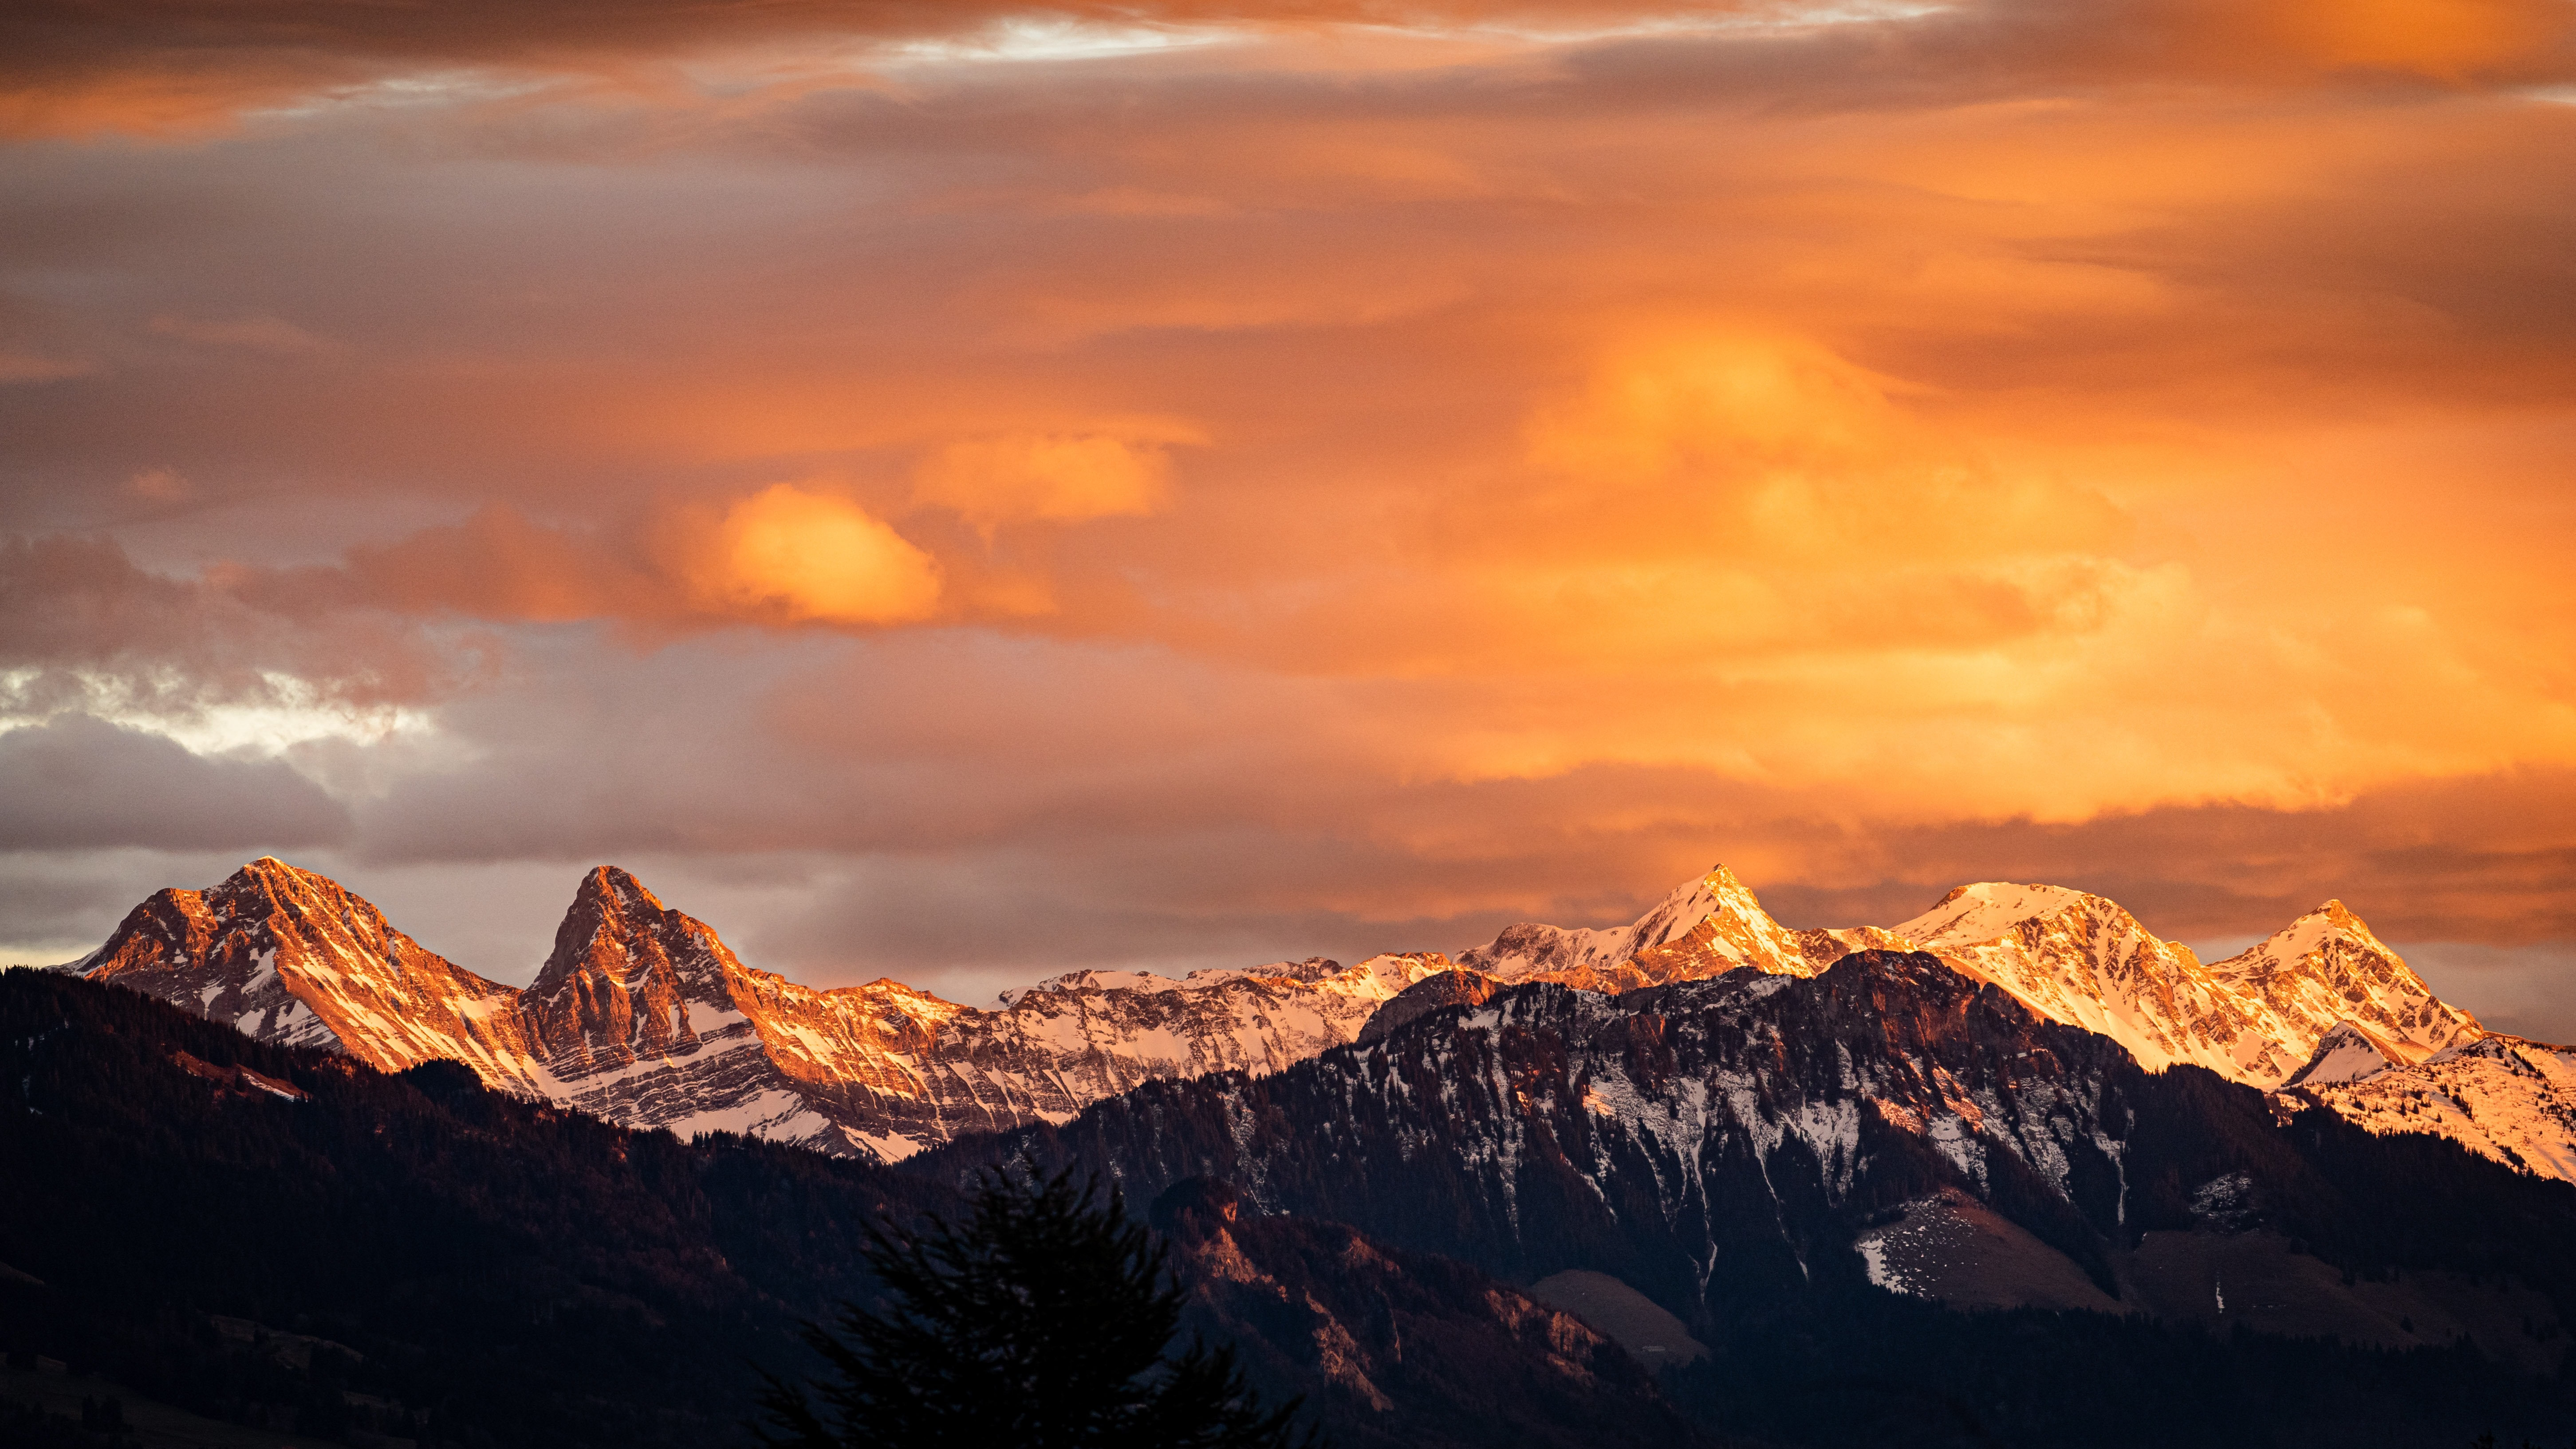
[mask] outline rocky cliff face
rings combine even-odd
[[[164,889],[136,907],[99,951],[71,968],[87,976],[158,996],[272,1044],[333,1046],[389,1071],[440,1056],[465,1061],[496,1085],[527,1093],[539,1085],[516,1006],[517,992],[448,962],[389,925],[380,910],[327,879],[264,856],[208,891]]]

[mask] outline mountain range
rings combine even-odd
[[[2042,1018],[2105,1036],[2150,1070],[2186,1063],[2383,1130],[2428,1131],[2532,1172],[2576,1179],[2576,1052],[2492,1033],[2447,1003],[2340,902],[2329,901],[2236,956],[2206,965],[2186,946],[2157,938],[2115,901],[2069,888],[1989,882],[1958,886],[1926,913],[1893,926],[1801,931],[1781,926],[1733,873],[1719,865],[1621,929],[1518,924],[1451,959],[1438,952],[1385,953],[1349,967],[1321,958],[1187,974],[1086,970],[1052,977],[977,1010],[888,979],[823,991],[744,965],[707,924],[666,906],[630,873],[604,865],[584,875],[544,963],[524,990],[489,980],[430,952],[334,880],[264,857],[207,891],[165,889],[138,905],[97,952],[63,969],[143,991],[269,1042],[329,1047],[387,1071],[442,1057],[465,1062],[494,1088],[580,1108],[624,1125],[690,1134],[718,1129],[891,1162],[968,1134],[1059,1122],[1145,1082],[1231,1071],[1264,1076],[1429,1010],[1533,982],[1610,995],[1751,972],[1809,978],[1858,951],[1922,951],[1967,980],[1996,987]]]
[[[2350,911],[2331,901],[2230,959],[2206,964],[2098,894],[1979,882],[1894,926],[1791,930],[1721,867],[1616,929],[1517,924],[1477,948],[1190,973],[1069,972],[972,1009],[891,981],[820,991],[744,965],[713,931],[610,866],[586,873],[541,968],[519,989],[443,961],[329,879],[264,858],[210,890],[156,893],[67,978],[2,977],[0,1155],[44,1186],[0,1226],[0,1258],[56,1287],[0,1315],[12,1352],[52,1352],[71,1306],[135,1377],[177,1354],[206,1362],[168,1393],[245,1423],[364,1407],[376,1437],[555,1442],[588,1410],[530,1363],[579,1360],[587,1391],[662,1403],[635,1442],[687,1437],[735,1391],[694,1362],[741,1323],[769,1337],[825,1294],[857,1292],[848,1246],[870,1221],[948,1202],[996,1167],[1074,1165],[1155,1206],[1205,1330],[1236,1343],[1269,1393],[1302,1394],[1342,1443],[1836,1443],[2421,1445],[2468,1424],[2557,1437],[2576,1424],[2568,1345],[2576,1317],[2576,1052],[2493,1033],[2442,1001]],[[344,1343],[381,1383],[272,1382],[191,1326],[264,1323],[270,1344]],[[437,1430],[420,1407],[486,1374],[510,1375],[512,1408]],[[508,1319],[508,1364],[489,1359],[473,1324]],[[434,1337],[447,1368],[406,1369]],[[155,1237],[148,1272],[123,1240]]]

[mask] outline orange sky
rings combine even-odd
[[[826,984],[887,973],[970,997],[1045,969],[1464,946],[1511,918],[1609,921],[1722,858],[1797,925],[1899,920],[1957,881],[2006,875],[2103,889],[2169,936],[2220,944],[2340,894],[2469,1007],[2524,1029],[2576,1036],[2576,85],[2576,13],[2554,0],[1646,7],[1594,4],[448,6],[65,4],[0,17],[0,792],[0,955],[52,960],[92,945],[139,894],[274,851],[338,874],[435,947],[504,980],[530,972],[582,865],[627,863],[762,964]]]

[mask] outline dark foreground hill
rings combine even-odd
[[[953,1207],[952,1187],[861,1163],[725,1136],[686,1142],[487,1092],[465,1067],[434,1061],[391,1076],[325,1052],[271,1046],[124,989],[34,972],[0,972],[0,1329],[15,1383],[32,1382],[39,1358],[113,1394],[275,1434],[264,1443],[646,1449],[739,1443],[758,1389],[753,1364],[804,1371],[795,1324],[872,1290],[858,1252],[868,1223]],[[1688,1444],[1695,1436],[1615,1344],[1470,1267],[1426,1254],[1392,1253],[1337,1224],[1273,1219],[1190,1230],[1176,1261],[1202,1284],[1193,1322],[1239,1339],[1264,1389],[1308,1396],[1314,1419],[1346,1445]],[[108,1442],[64,1419],[42,1426],[0,1405],[0,1435],[66,1444]]]
[[[2484,1431],[2556,1445],[2576,1437],[2565,1323],[2576,1322],[2576,1186],[2522,1174],[2428,1135],[2375,1136],[2320,1110],[2282,1123],[2263,1094],[2190,1066],[2148,1074],[2111,1039],[2057,1024],[1921,954],[1859,952],[1810,980],[1745,973],[1607,996],[1538,983],[1396,1016],[1400,1026],[1271,1076],[1149,1083],[1060,1125],[965,1141],[904,1164],[940,1181],[1014,1154],[1102,1165],[1140,1194],[1200,1176],[1238,1183],[1252,1209],[1340,1220],[1398,1249],[1437,1250],[1523,1283],[1573,1271],[1617,1278],[1681,1320],[1711,1356],[1668,1373],[1673,1395],[1727,1432],[1801,1445],[2465,1445]]]

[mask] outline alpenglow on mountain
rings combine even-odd
[[[1981,883],[1957,887],[1926,913],[1888,929],[1789,930],[1723,865],[1683,886],[1627,928],[1582,930],[1522,923],[1452,960],[1436,952],[1379,955],[1349,968],[1323,959],[1165,975],[1091,970],[1056,976],[976,1010],[890,980],[822,991],[743,965],[706,924],[667,907],[628,872],[604,865],[585,875],[543,967],[524,990],[493,982],[429,952],[337,882],[265,857],[208,891],[163,890],[136,907],[99,951],[66,969],[166,999],[263,1040],[331,1047],[387,1071],[441,1056],[465,1062],[495,1088],[563,1103],[631,1127],[742,1132],[833,1152],[896,1160],[963,1134],[1057,1121],[1147,1081],[1232,1071],[1264,1076],[1356,1039],[1391,1002],[1387,1022],[1529,981],[1612,994],[1747,971],[1810,978],[1857,950],[1923,950],[1959,974],[2002,989],[2041,1017],[2109,1037],[2151,1071],[2185,1063],[2339,1112],[2379,1131],[2430,1131],[2531,1171],[2576,1179],[2576,1052],[2496,1035],[2444,1002],[2340,902],[2329,902],[2239,955],[2207,965],[2106,898],[2060,887]]]

